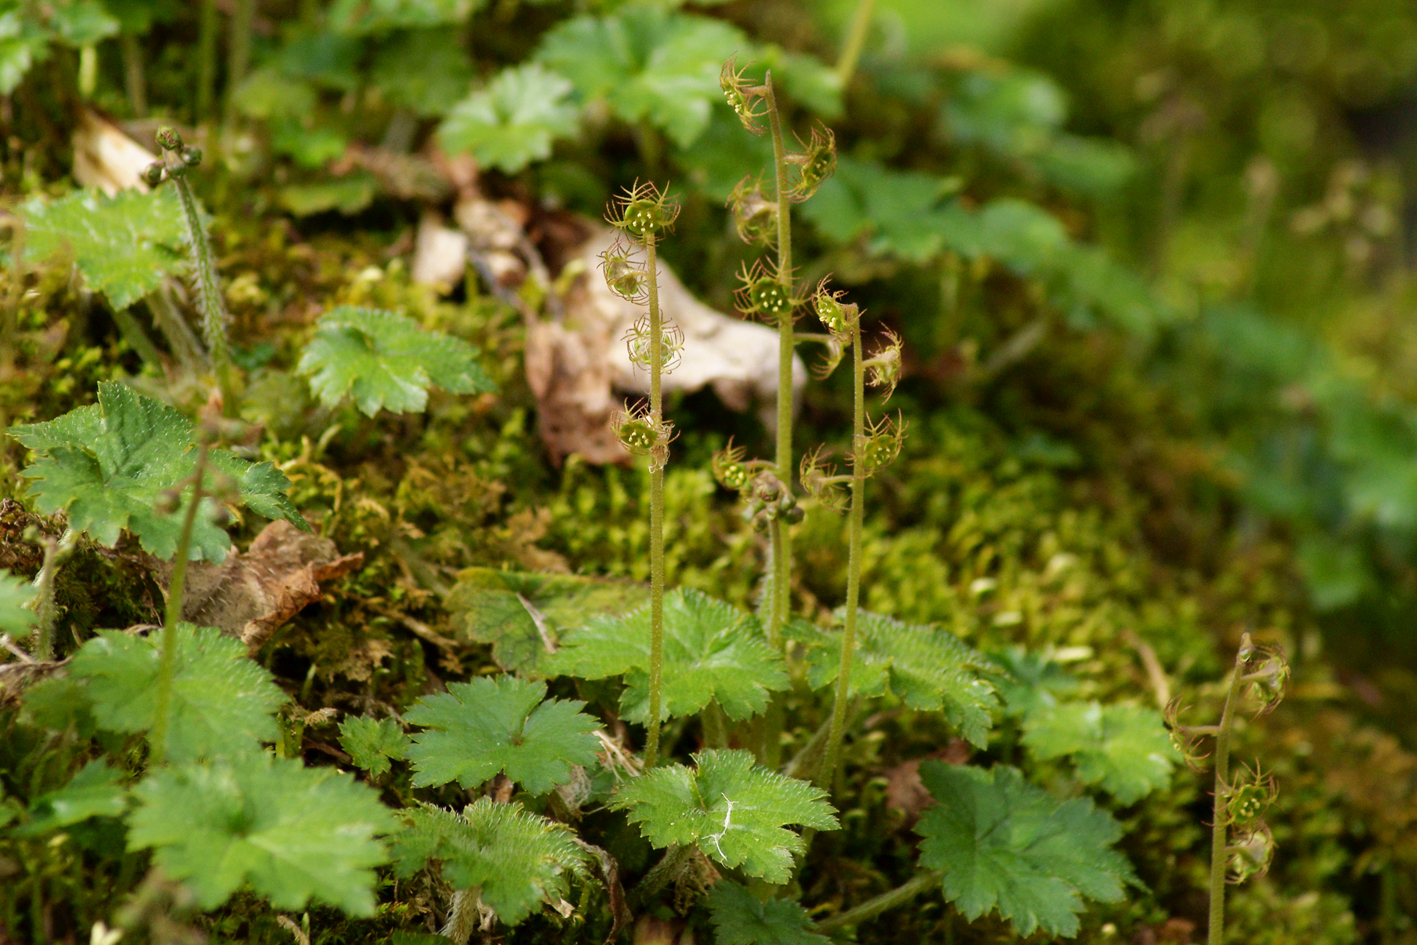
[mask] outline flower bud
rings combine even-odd
[[[142,178],[149,186],[157,186],[162,182],[165,168],[163,162],[158,161],[150,164],[145,167],[142,173]]]
[[[735,188],[728,201],[739,237],[746,243],[772,246],[776,244],[778,221],[778,203],[768,199],[763,191],[760,180],[745,177]]]
[[[837,163],[834,133],[829,129],[819,126],[813,128],[808,142],[802,143],[803,151],[788,155],[788,162],[798,168],[798,178],[791,188],[790,195],[794,201],[803,201],[812,196],[826,179],[833,176]]]
[[[742,447],[734,446],[730,437],[728,444],[721,450],[714,452],[711,463],[711,471],[716,481],[724,487],[741,493],[749,488],[751,473],[744,461],[745,451]]]
[[[173,128],[169,126],[161,126],[156,133],[156,141],[164,150],[177,151],[183,147],[183,142],[179,133]]]
[[[181,149],[180,154],[181,159],[186,166],[191,167],[195,167],[200,164],[203,156],[203,152],[200,148],[191,146],[186,146]]]

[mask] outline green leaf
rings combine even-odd
[[[26,223],[25,259],[39,263],[66,249],[72,252],[74,261],[91,290],[102,293],[114,309],[124,309],[159,286],[165,277],[186,272],[185,227],[174,189],[163,187],[147,195],[128,189],[111,198],[90,190],[77,191],[50,203],[36,197],[20,207]]]
[[[397,876],[410,877],[430,859],[441,861],[443,878],[457,889],[478,889],[482,899],[506,926],[518,925],[544,902],[561,900],[568,893],[570,876],[586,876],[586,852],[577,844],[573,833],[566,827],[528,812],[517,804],[498,804],[484,796],[464,809],[462,816],[429,805],[401,812],[406,828],[394,837],[393,853]]]
[[[705,899],[715,931],[715,945],[829,945],[830,939],[812,931],[812,923],[805,908],[790,899],[769,898],[764,902],[740,884],[725,880],[717,883]]]
[[[1170,738],[1160,713],[1153,709],[1124,705],[1102,705],[1096,701],[1037,707],[1025,716],[1023,742],[1033,756],[1041,760],[1071,756],[1080,780],[1088,784],[1098,784],[1124,805],[1132,804],[1153,790],[1169,785],[1171,769],[1179,755]]]
[[[279,189],[278,200],[282,207],[295,216],[302,217],[334,210],[346,215],[358,213],[370,205],[380,188],[373,174],[356,172],[342,178],[327,179],[305,184],[292,184]],[[306,166],[317,165],[344,151],[345,145],[344,137],[337,131],[319,128],[307,131],[296,123],[277,123],[273,137],[279,138],[281,149]]]
[[[155,511],[160,496],[191,477],[196,465],[192,422],[172,408],[142,396],[118,381],[99,384],[97,405],[83,406],[49,422],[12,426],[8,433],[41,456],[20,475],[36,481],[29,489],[40,512],[66,511],[71,528],[87,532],[102,544],[114,545],[124,527],[135,533],[145,550],[163,559],[175,555],[184,510],[190,499],[190,485],[184,492],[184,501],[172,515]],[[210,450],[210,462],[213,468],[235,480],[244,503],[263,515],[284,518],[305,531],[311,529],[285,494],[290,481],[270,463],[252,464],[222,450]],[[221,561],[230,545],[229,535],[212,522],[213,502],[202,500],[207,513],[196,516],[189,557]]]
[[[387,861],[384,845],[373,838],[392,829],[393,819],[373,790],[332,768],[305,769],[298,761],[261,755],[241,759],[239,763],[195,764],[157,769],[133,789],[141,805],[130,817],[129,850],[155,848],[154,860],[169,877],[185,882],[203,909],[216,909],[245,883],[281,910],[303,910],[312,898],[333,905],[356,917],[375,914],[375,866]]]
[[[348,717],[340,725],[340,744],[350,755],[355,765],[377,777],[391,769],[390,759],[403,759],[411,742],[396,720],[389,718],[379,720],[363,717]]]
[[[128,791],[121,783],[124,771],[109,767],[105,759],[90,761],[64,788],[43,795],[30,805],[29,819],[11,833],[23,837],[40,836],[97,816],[116,818],[124,816],[128,805]]]
[[[985,658],[944,628],[911,625],[862,610],[858,616],[857,649],[853,657],[851,693],[869,696],[881,694],[886,688],[912,708],[922,711],[941,711],[969,742],[985,748],[997,699],[993,685],[982,674],[992,668]],[[809,681],[814,688],[826,687],[838,677],[840,662],[840,631],[813,633],[796,625],[793,630],[808,643]]]
[[[383,407],[395,412],[422,411],[426,405],[428,387],[436,385],[454,394],[493,392],[497,387],[475,361],[476,349],[460,339],[439,332],[422,330],[413,320],[393,312],[350,306],[337,306],[319,320],[316,337],[304,348],[298,367],[299,373],[310,375],[311,390],[327,408],[335,406],[346,396],[352,397],[359,409],[371,417]]]
[[[11,9],[0,14],[0,95],[9,96],[18,86],[34,63],[48,57],[49,33],[30,18],[22,15],[22,11]]]
[[[894,171],[877,162],[863,162],[840,156],[836,172],[801,209],[804,215],[831,241],[844,245],[869,234],[872,254],[893,254],[911,262],[924,263],[944,249],[953,219],[940,205],[945,198],[959,188],[960,180],[911,171]]]
[[[119,22],[107,12],[100,0],[60,0],[51,6],[49,16],[49,26],[59,41],[74,47],[91,45],[118,32]]]
[[[995,683],[1003,700],[1005,714],[1010,717],[1022,717],[1034,709],[1057,706],[1059,695],[1069,695],[1078,689],[1078,681],[1055,661],[1043,655],[1015,646],[994,654],[994,658],[1008,673]]]
[[[288,699],[265,669],[247,657],[245,645],[213,628],[181,623],[176,627],[176,647],[166,751],[168,757],[177,761],[222,755],[249,755],[279,735],[272,713]],[[119,733],[150,731],[156,719],[156,687],[159,670],[160,636],[138,637],[119,631],[104,631],[81,647],[70,665],[71,676],[82,681],[94,717],[101,728]]]
[[[771,692],[787,689],[788,677],[781,657],[769,647],[758,619],[693,589],[678,589],[664,597],[663,611],[662,718],[690,716],[716,700],[730,718],[745,719],[764,710]],[[649,700],[650,611],[647,605],[619,618],[595,618],[566,636],[562,649],[545,664],[549,672],[595,679],[624,674],[628,686],[621,701],[626,719],[647,721]]]
[[[31,632],[36,620],[36,614],[29,606],[35,598],[37,592],[32,582],[6,571],[0,570],[0,633],[8,634],[14,638],[23,638]]]
[[[628,811],[630,822],[640,824],[641,833],[658,848],[696,844],[699,850],[719,863],[773,883],[785,883],[791,875],[793,856],[806,850],[801,837],[783,825],[796,824],[820,830],[836,829],[838,822],[824,792],[812,784],[756,766],[751,752],[738,750],[706,750],[693,756],[696,769],[677,764],[656,768],[622,786],[611,799],[610,807]]]
[[[555,139],[574,135],[578,127],[578,108],[567,100],[572,91],[571,83],[536,62],[502,70],[485,89],[475,92],[452,108],[438,130],[439,140],[448,152],[469,152],[482,164],[498,168],[508,173],[516,173],[533,161],[548,158]]]
[[[450,683],[447,693],[422,698],[403,716],[407,722],[431,729],[416,735],[406,754],[415,767],[414,786],[442,785],[456,780],[465,788],[474,788],[500,772],[532,794],[541,795],[570,780],[572,767],[594,763],[599,743],[592,733],[601,727],[596,720],[580,711],[584,702],[553,699],[543,702],[547,689],[545,682],[529,682],[505,675],[475,679],[470,683]]]
[[[467,92],[475,77],[470,56],[458,31],[443,28],[402,32],[379,48],[370,68],[370,79],[388,101],[407,108],[420,117],[437,117],[447,114]]]
[[[669,11],[657,5],[637,4],[605,17],[581,16],[558,24],[546,36],[535,57],[570,80],[583,103],[604,99],[617,116],[630,123],[647,122],[664,131],[681,148],[693,144],[708,123],[712,106],[722,100],[718,74],[727,57],[752,45],[741,31],[723,21]]]
[[[1016,769],[998,764],[991,771],[928,760],[920,765],[921,780],[938,804],[927,809],[914,829],[923,837],[919,861],[926,867],[943,871],[943,893],[970,921],[996,908],[1025,937],[1040,927],[1052,936],[1076,936],[1084,898],[1113,903],[1123,898],[1123,884],[1137,882],[1129,862],[1111,846],[1122,836],[1122,827],[1085,797],[1061,802],[1026,782]]]
[[[649,589],[640,584],[578,575],[509,572],[490,568],[469,568],[459,573],[458,579],[445,602],[457,638],[492,645],[492,656],[503,669],[526,673],[544,674],[544,664],[559,643],[564,629],[584,623],[593,616],[620,613],[647,602]]]
[[[328,14],[328,24],[336,32],[354,35],[384,34],[397,29],[438,27],[464,22],[473,11],[482,6],[481,0],[336,0]]]

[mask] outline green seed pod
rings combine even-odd
[[[643,240],[651,235],[669,230],[677,218],[679,207],[678,202],[671,201],[651,183],[641,184],[637,183],[613,202],[606,218],[612,225]]]
[[[726,488],[742,493],[748,489],[751,481],[751,473],[744,461],[745,449],[735,446],[730,438],[728,444],[713,455],[711,462],[711,470],[715,480]]]
[[[833,175],[837,165],[834,133],[829,129],[820,126],[813,128],[809,141],[802,144],[803,151],[789,155],[788,162],[798,167],[798,179],[791,188],[791,198],[796,201],[806,200],[814,194],[824,181]]]
[[[742,241],[752,244],[771,246],[776,244],[778,221],[778,205],[776,201],[770,200],[764,194],[760,180],[745,177],[735,188],[727,203],[733,214],[736,229]]]
[[[721,69],[720,78],[720,86],[726,101],[733,110],[746,130],[755,135],[761,135],[765,129],[757,122],[767,112],[767,106],[762,97],[763,93],[762,87],[748,84],[744,79],[744,70],[737,69],[735,59],[729,58]]]

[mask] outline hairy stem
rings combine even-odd
[[[664,548],[664,466],[656,457],[651,457],[650,531],[651,605],[650,700],[645,763],[646,770],[655,766],[659,752],[663,650],[663,599],[665,579]],[[645,236],[651,347],[651,369],[650,412],[657,429],[662,421],[663,330],[657,287],[656,235],[652,232]]]
[[[860,328],[858,323],[852,325],[851,345],[853,352],[853,441],[851,487],[851,503],[849,513],[849,550],[847,595],[836,693],[832,716],[832,724],[822,767],[818,779],[818,784],[829,792],[837,763],[846,720],[846,711],[850,698],[850,682],[854,653],[861,580],[864,513],[865,471],[861,456],[866,444],[864,393],[864,366]]]
[[[1224,901],[1226,885],[1226,863],[1227,829],[1225,804],[1229,781],[1229,753],[1235,706],[1242,677],[1241,661],[1238,655],[1215,739],[1215,771],[1212,830],[1212,851],[1209,890],[1210,901],[1207,939],[1208,945],[1222,945],[1224,933]],[[1241,652],[1248,650],[1247,639],[1241,648]]]
[[[42,540],[44,551],[41,568],[35,579],[36,595],[36,638],[33,657],[40,661],[54,660],[54,629],[58,613],[55,597],[55,581],[59,567],[73,552],[77,543],[77,533],[67,529],[59,540],[41,539],[36,534],[32,540]]]
[[[692,843],[687,845],[670,847],[660,861],[648,871],[632,893],[632,898],[642,903],[650,901],[659,891],[679,874],[698,849]]]
[[[203,495],[202,490],[208,456],[208,447],[204,439],[199,443],[193,474],[193,490],[183,521],[177,544],[170,584],[167,597],[161,643],[159,671],[155,694],[155,721],[150,737],[150,765],[156,767],[164,762],[175,660],[177,626],[180,620],[192,533]]]
[[[765,76],[764,90],[774,152],[775,196],[778,211],[777,218],[778,280],[791,298],[793,290],[791,230],[791,203],[788,191],[786,149],[770,71]],[[789,311],[779,318],[779,360],[776,429],[776,475],[786,489],[791,490],[794,470],[792,441],[794,332],[793,313]],[[792,553],[790,529],[783,527],[781,531],[781,553],[774,558],[775,570],[773,615],[779,623],[774,631],[780,641],[781,624],[790,614],[790,585]]]
[[[835,69],[836,76],[842,89],[848,84],[853,75],[868,32],[876,0],[859,0],[857,8]]]
[[[910,900],[941,882],[942,874],[933,870],[920,873],[900,886],[879,895],[854,908],[818,922],[814,928],[818,933],[828,934],[837,930],[858,925]]]
[[[232,361],[228,337],[229,318],[221,291],[215,259],[202,222],[197,204],[190,185],[185,175],[172,178],[179,195],[188,231],[198,305],[202,316],[203,335],[209,351],[218,387],[223,399],[224,412],[231,416],[237,405],[237,397],[233,377],[234,365]]]

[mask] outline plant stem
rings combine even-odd
[[[788,193],[786,151],[770,70],[765,75],[764,88],[774,153],[775,197],[777,204],[777,279],[791,298],[793,290],[791,231],[791,202]],[[794,470],[792,436],[794,335],[793,314],[790,310],[779,318],[779,360],[776,429],[776,474],[785,489],[791,490]],[[791,530],[785,527],[781,529],[780,554],[775,554],[774,606],[771,612],[778,625],[769,632],[780,640],[781,625],[790,614]]]
[[[125,89],[134,118],[144,118],[147,113],[146,84],[143,51],[136,35],[124,31],[119,37],[124,73]]]
[[[941,882],[942,874],[937,871],[925,871],[917,875],[900,886],[875,897],[852,909],[816,923],[815,931],[822,934],[828,934],[836,930],[857,925],[908,901]]]
[[[229,316],[225,308],[215,261],[190,184],[184,175],[171,178],[179,194],[188,231],[194,266],[194,278],[198,303],[202,318],[203,335],[208,347],[218,387],[222,397],[224,414],[231,415],[236,408],[237,401],[228,336]]]
[[[847,596],[836,693],[832,716],[832,724],[822,767],[818,779],[819,785],[830,792],[845,725],[847,704],[850,700],[850,682],[854,653],[861,578],[864,513],[865,472],[861,455],[866,445],[864,393],[864,363],[859,322],[852,325],[851,345],[853,350],[853,443],[851,485],[851,503],[849,513],[849,550]]]
[[[255,0],[236,0],[231,23],[228,50],[228,63],[227,90],[225,108],[227,122],[231,120],[234,111],[232,101],[234,91],[246,75],[250,60],[252,31],[255,8]]]
[[[212,117],[213,104],[215,96],[219,20],[216,0],[201,0],[198,42],[198,74],[194,124],[200,125]]]
[[[177,626],[181,617],[184,590],[192,532],[203,495],[202,489],[209,451],[204,438],[199,444],[193,474],[193,490],[178,539],[166,604],[162,633],[159,671],[155,695],[155,721],[150,737],[150,767],[160,766],[164,761],[171,699],[171,689],[174,676]]]
[[[868,32],[876,0],[859,0],[856,12],[835,69],[836,76],[842,89],[848,84],[854,72]]]
[[[649,902],[657,892],[678,875],[697,849],[693,844],[669,847],[662,859],[648,871],[632,893],[632,898],[640,902]]]
[[[77,543],[77,533],[67,529],[59,540],[34,537],[43,543],[44,553],[41,568],[35,580],[37,598],[35,610],[36,616],[36,637],[34,656],[39,662],[54,660],[54,628],[57,618],[58,610],[55,598],[55,582],[58,568],[73,552]]]
[[[651,456],[650,530],[651,604],[650,701],[645,764],[646,769],[654,768],[659,752],[663,648],[663,598],[665,578],[664,549],[664,469],[658,458]],[[651,368],[650,413],[657,429],[662,422],[662,402],[663,334],[657,287],[656,237],[652,231],[645,236],[651,347]]]
[[[1215,772],[1212,832],[1212,851],[1209,890],[1210,901],[1207,940],[1208,945],[1222,945],[1224,933],[1224,911],[1227,828],[1225,814],[1229,759],[1230,739],[1234,718],[1234,710],[1242,676],[1241,661],[1238,655],[1215,739]],[[1248,634],[1240,649],[1243,654],[1248,648]]]

